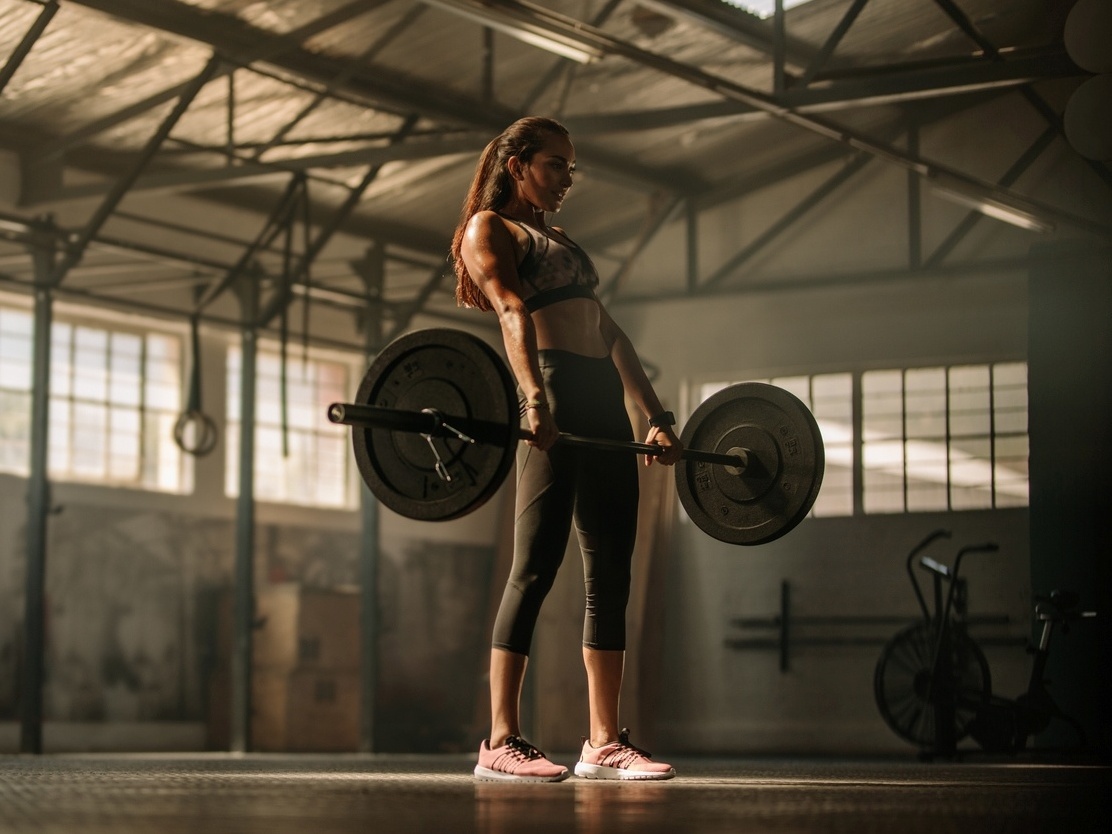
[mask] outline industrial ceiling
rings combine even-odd
[[[423,316],[450,323],[472,314],[456,309],[445,257],[462,198],[482,146],[514,118],[534,113],[560,118],[573,133],[580,169],[566,223],[597,257],[608,299],[641,300],[745,291],[744,264],[760,249],[869,166],[893,168],[980,208],[1001,207],[1032,233],[1112,237],[1112,212],[1063,201],[1026,175],[1047,153],[1070,153],[1061,118],[1070,95],[1089,75],[1068,57],[1061,34],[1073,0],[811,0],[767,16],[716,0],[330,0],[0,0],[0,290],[40,287],[97,304],[230,323],[249,315],[261,328],[309,303],[351,316],[372,349]],[[815,171],[796,202],[719,265],[688,264],[668,278],[639,282],[633,265],[663,227],[679,222],[696,231],[698,214]],[[915,131],[963,113],[994,110],[1003,101],[1030,114],[1018,155],[978,171],[961,150],[920,152]],[[940,265],[984,214],[958,216],[946,248],[910,255],[906,269]],[[1107,204],[1112,181],[1107,164],[1077,157],[1077,164]],[[1018,130],[984,117],[982,140],[991,147],[998,131]]]

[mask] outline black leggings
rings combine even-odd
[[[582,645],[598,650],[623,650],[625,646],[625,614],[630,588],[630,569],[636,532],[638,497],[637,457],[630,453],[586,449],[558,443],[546,453],[524,444],[519,447],[514,558],[494,627],[493,646],[527,656],[542,603],[551,588],[564,555],[573,518],[583,558],[586,598]],[[619,375],[609,357],[591,358],[559,350],[540,350],[539,356],[547,397],[559,430],[566,433],[628,441],[633,439]]]

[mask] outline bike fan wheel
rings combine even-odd
[[[879,711],[887,725],[900,737],[921,747],[932,748],[939,736],[936,715],[937,705],[931,702],[931,675],[936,636],[932,627],[924,622],[907,626],[895,634],[884,647],[878,660],[874,676],[874,694]],[[955,631],[951,639],[952,665],[954,674],[953,737],[955,741],[964,738],[969,724],[976,717],[978,708],[989,700],[991,693],[991,681],[988,663],[981,649],[963,632]]]

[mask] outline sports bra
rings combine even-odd
[[[550,235],[514,219],[500,215],[523,229],[529,238],[529,245],[524,257],[518,267],[518,273],[525,291],[523,300],[530,313],[549,305],[572,298],[595,298],[594,289],[599,283],[599,276],[593,263],[585,251],[564,235]]]

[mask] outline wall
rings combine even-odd
[[[742,635],[730,620],[776,615],[782,581],[790,582],[793,610],[799,617],[874,614],[913,617],[916,607],[903,570],[903,553],[935,527],[951,527],[955,545],[998,540],[1002,552],[968,566],[973,614],[1006,614],[1010,623],[985,635],[1014,641],[988,650],[998,691],[1014,695],[1021,688],[1027,656],[1013,642],[1026,636],[1030,596],[1026,510],[1002,512],[807,520],[788,537],[758,548],[736,548],[712,540],[688,523],[678,525],[655,615],[664,619],[664,651],[647,670],[657,698],[637,719],[657,750],[678,752],[899,751],[908,748],[882,723],[871,695],[872,670],[882,643],[896,627],[868,629],[863,647],[791,646],[788,670],[781,673],[776,649],[731,649],[725,641]],[[234,504],[223,496],[222,447],[197,463],[197,495],[185,498],[57,484],[54,498],[64,511],[51,518],[48,568],[51,620],[47,721],[131,724],[156,721],[198,722],[204,719],[204,675],[212,640],[211,598],[230,584],[234,542]],[[1026,345],[1026,285],[1021,275],[1003,274],[907,279],[802,293],[768,292],[731,299],[614,306],[613,313],[660,374],[656,384],[668,405],[679,407],[682,389],[692,380],[881,367],[910,363],[1023,358]],[[457,522],[418,525],[382,511],[380,658],[377,720],[380,749],[468,749],[485,731],[484,622],[492,591],[489,579],[505,501],[501,493],[477,512]],[[259,505],[255,575],[260,583],[294,580],[325,588],[358,584],[359,515]],[[586,716],[576,624],[582,609],[572,557],[537,633],[541,653],[568,642],[559,665],[540,664],[530,689],[532,709],[544,711],[544,687],[559,679],[571,715]],[[0,661],[13,670],[22,583],[22,480],[2,477],[5,534],[0,545]],[[218,340],[208,340],[206,410],[223,411]],[[14,692],[0,690],[0,708],[11,718]],[[549,732],[561,741],[585,731],[578,726]],[[91,745],[88,727],[85,737],[70,736],[70,746]]]
[[[1066,636],[1060,629],[1053,638],[1046,677],[1058,684],[1051,691],[1058,706],[1085,726],[1088,745],[1107,756],[1112,753],[1112,724],[1106,710],[1112,696],[1112,624],[1107,616],[1112,598],[1109,555],[1112,550],[1112,425],[1107,418],[1112,407],[1112,341],[1108,324],[1112,316],[1112,252],[1107,248],[1064,246],[1039,247],[1039,259],[1031,271],[1029,396],[1030,402],[1032,571],[1037,583],[1062,576],[1062,585],[1079,593],[1081,610],[1096,611],[1097,619],[1075,623]],[[1074,731],[1058,721],[1047,734],[1058,746],[1075,743]]]
[[[210,681],[219,668],[218,601],[231,590],[235,547],[235,501],[224,495],[224,437],[211,455],[195,460],[193,495],[181,496],[67,483],[53,484],[47,548],[47,656],[44,742],[47,750],[199,750],[214,743],[205,726],[215,709],[211,699],[227,699],[231,694]],[[489,533],[499,526],[502,502],[498,497],[465,519],[419,526],[384,509],[380,513],[378,585],[381,599],[376,734],[382,749],[452,750],[471,747],[476,675],[484,621],[474,613],[485,610],[494,549]],[[258,591],[290,582],[311,589],[357,589],[360,577],[360,514],[356,511],[320,510],[260,503],[256,509],[254,567]],[[0,753],[18,750],[18,706],[26,543],[26,480],[0,474],[0,740]],[[211,331],[204,335],[204,409],[212,415],[224,414],[223,354],[227,335]],[[359,640],[357,631],[335,639]]]
[[[935,545],[931,555],[949,561],[959,546],[994,540],[1002,546],[998,554],[970,558],[963,570],[969,577],[971,615],[1006,615],[1008,624],[984,628],[973,636],[1007,644],[987,647],[997,692],[1015,696],[1023,687],[1027,659],[1021,644],[1029,632],[1030,598],[1027,510],[993,512],[808,519],[789,535],[768,545],[748,548],[718,543],[686,521],[678,526],[658,616],[665,618],[665,654],[654,672],[663,682],[653,718],[641,733],[653,735],[653,749],[681,752],[894,752],[910,749],[882,723],[872,693],[872,673],[883,643],[899,625],[796,627],[787,670],[781,673],[777,648],[733,650],[727,640],[775,637],[770,630],[737,628],[731,620],[778,615],[782,581],[790,584],[792,613],[800,617],[890,616],[912,620],[918,609],[904,569],[904,556],[926,534],[939,527],[953,530],[952,543]],[[804,293],[770,292],[732,299],[614,306],[612,313],[660,374],[655,384],[669,405],[679,406],[687,382],[952,361],[958,362],[1024,358],[1026,349],[1026,285],[1022,273],[949,278],[921,278]],[[865,645],[836,647],[807,645],[807,637],[856,636]]]

